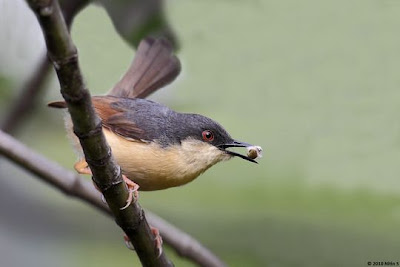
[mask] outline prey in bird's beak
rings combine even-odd
[[[236,156],[254,163],[259,163],[254,159],[262,157],[262,148],[259,146],[255,146],[248,143],[247,143],[234,140],[232,142],[220,145],[219,146],[220,149],[233,156]],[[248,151],[247,155],[243,155],[239,153],[232,151],[226,149],[232,147],[245,147]]]

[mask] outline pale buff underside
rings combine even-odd
[[[149,191],[154,190],[158,190],[183,185],[193,180],[210,167],[219,162],[231,158],[230,155],[211,145],[201,141],[193,139],[186,139],[180,144],[172,145],[164,148],[153,142],[130,141],[112,132],[107,129],[103,128],[103,132],[115,158],[125,175],[139,185],[141,190]],[[68,134],[72,141],[81,158],[83,158],[83,154],[77,138],[72,132],[71,121],[67,118],[66,123]]]

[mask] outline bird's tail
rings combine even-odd
[[[56,101],[48,103],[48,106],[54,108],[62,109],[63,108],[67,108],[66,102],[64,101]]]
[[[173,53],[173,48],[167,40],[161,39],[146,38],[140,42],[140,43],[133,61],[127,72],[108,94],[109,95],[120,97],[137,98],[144,98],[157,90],[173,81],[178,75],[180,73],[181,67],[179,60]]]
[[[131,65],[128,70],[122,78],[107,95],[131,98],[144,98],[157,90],[173,81],[178,75],[180,73],[181,67],[179,59],[173,54],[173,48],[167,40],[163,39],[156,39],[148,37],[141,41]],[[56,108],[67,108],[65,101],[55,101],[48,104],[49,107]]]

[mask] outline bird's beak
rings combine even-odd
[[[236,156],[254,163],[259,163],[253,159],[249,157],[238,153],[233,151],[226,150],[227,148],[232,147],[250,147],[254,146],[248,143],[242,142],[241,142],[234,140],[232,142],[224,144],[219,146],[219,148],[223,150],[227,153],[233,156]]]

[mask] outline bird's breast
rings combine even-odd
[[[121,167],[124,174],[140,186],[140,190],[148,191],[153,190],[158,190],[183,185],[193,180],[210,167],[220,161],[231,158],[228,154],[209,144],[197,140],[189,139],[183,141],[179,144],[174,144],[164,147],[161,146],[155,142],[149,142],[133,141],[125,139],[108,130],[103,127],[103,131],[107,140],[118,163]]]

